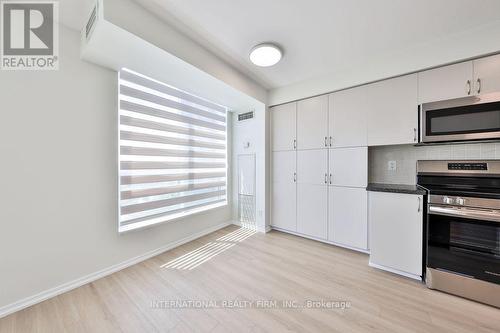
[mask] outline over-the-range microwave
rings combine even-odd
[[[500,92],[472,96],[437,102],[425,103],[420,106],[420,137],[422,143],[455,142],[459,141],[482,140],[500,140]]]

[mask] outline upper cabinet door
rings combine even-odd
[[[278,106],[271,108],[271,121],[272,127],[271,131],[272,139],[272,151],[283,151],[294,150],[296,147],[296,111],[297,103],[294,102]]]
[[[354,148],[334,148],[329,151],[329,185],[355,187],[365,188],[367,186],[368,176],[368,147],[356,147]]]
[[[423,103],[464,97],[474,94],[473,79],[473,66],[472,61],[470,61],[425,71],[418,73],[418,85],[419,103]]]
[[[477,94],[496,92],[500,91],[500,55],[496,55],[472,61],[473,62],[474,68],[474,93]]]
[[[329,132],[331,132],[333,147],[344,147],[367,146],[367,112],[370,107],[370,104],[366,97],[366,86],[360,86],[330,94],[329,110],[330,124]]]
[[[333,137],[335,136],[334,129],[334,120],[333,109],[334,105],[333,101],[334,97],[334,93],[328,95],[328,127],[329,147],[333,147]]]
[[[324,95],[299,101],[297,104],[297,149],[317,149],[326,147],[328,143],[328,96]]]
[[[412,74],[367,85],[368,94],[368,98],[371,102],[371,107],[368,113],[368,146],[380,145],[407,144],[416,143],[418,140],[417,134],[418,124],[418,99],[417,74]]]

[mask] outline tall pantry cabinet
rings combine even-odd
[[[296,103],[291,103],[285,105],[274,107],[271,113],[271,122],[273,127],[271,135],[272,141],[272,202],[272,216],[273,226],[284,230],[297,231],[296,212],[296,199],[297,195],[296,182],[297,178],[296,169],[296,113]]]
[[[343,97],[344,92],[340,92],[339,104],[336,111],[335,97],[337,93],[315,97],[271,108],[272,166],[272,196],[271,223],[274,228],[303,235],[312,238],[360,250],[367,250],[367,199],[366,195],[367,169],[366,123],[360,122],[364,117],[358,106],[351,106]],[[353,113],[357,115],[357,119],[353,118]],[[352,100],[359,104],[359,99]]]
[[[320,96],[297,102],[297,232],[312,237],[325,240],[327,237],[327,218],[328,200],[327,196],[328,190],[327,186],[328,162],[328,96]]]

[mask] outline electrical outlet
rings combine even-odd
[[[392,161],[388,161],[388,170],[391,171],[396,171],[397,169],[397,162],[393,160]]]

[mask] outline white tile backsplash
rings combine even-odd
[[[480,152],[481,158],[486,159],[493,159],[495,158],[496,146],[495,144],[481,144],[480,147]]]
[[[416,164],[417,160],[448,159],[500,159],[500,143],[479,143],[475,144],[467,144],[447,145],[425,146],[401,145],[391,146],[369,147],[369,181],[375,183],[404,184],[416,184]],[[388,161],[395,160],[398,168],[394,171],[388,171]]]
[[[465,153],[466,159],[480,159],[481,157],[481,145],[479,144],[468,144],[470,145],[466,145]]]
[[[452,147],[452,159],[465,159],[466,157],[466,149],[465,145],[455,145],[453,146]]]

